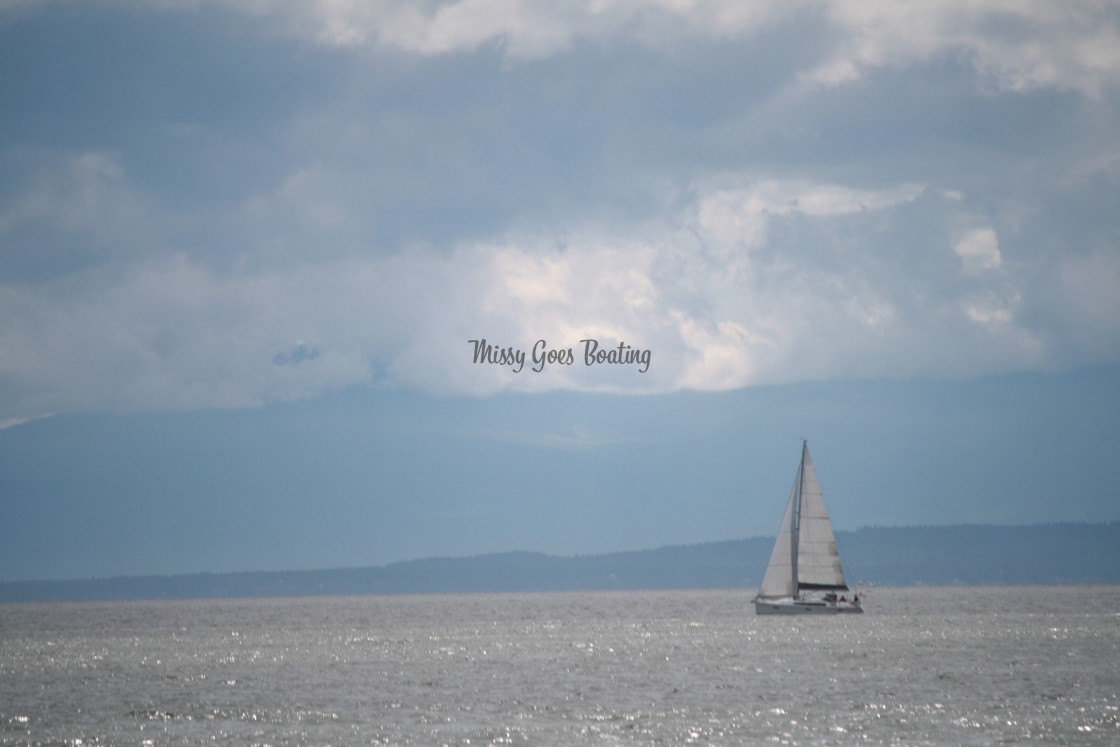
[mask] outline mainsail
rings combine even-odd
[[[802,457],[765,575],[758,596],[762,598],[798,597],[801,590],[848,590],[823,495],[806,443],[803,443]]]

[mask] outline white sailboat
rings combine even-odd
[[[863,613],[857,593],[848,590],[822,491],[805,442],[803,443],[801,460],[762,584],[754,601],[757,614],[820,614]]]

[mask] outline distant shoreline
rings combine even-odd
[[[377,594],[755,588],[765,567],[774,537],[764,537],[583,556],[554,556],[533,552],[505,552],[458,558],[429,558],[375,566],[301,571],[267,571],[0,582],[0,602],[211,598]],[[920,586],[1120,584],[1120,521],[1097,524],[1064,523],[1024,526],[966,525],[930,527],[868,527],[836,534],[850,586]]]

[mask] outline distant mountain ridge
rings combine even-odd
[[[554,556],[532,552],[507,552],[460,558],[428,558],[377,566],[320,570],[219,573],[0,583],[0,601],[40,601],[374,594],[705,588],[756,588],[767,563],[774,537],[755,538],[583,556]],[[1103,524],[1066,523],[1029,526],[964,525],[931,527],[868,527],[836,534],[850,585],[918,585],[1120,584],[1120,521]]]

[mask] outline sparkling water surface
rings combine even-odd
[[[750,602],[754,590],[495,594],[0,604],[0,745],[315,745],[854,744],[1120,743],[1120,587],[873,588],[867,591],[865,615],[809,618],[757,617]]]

